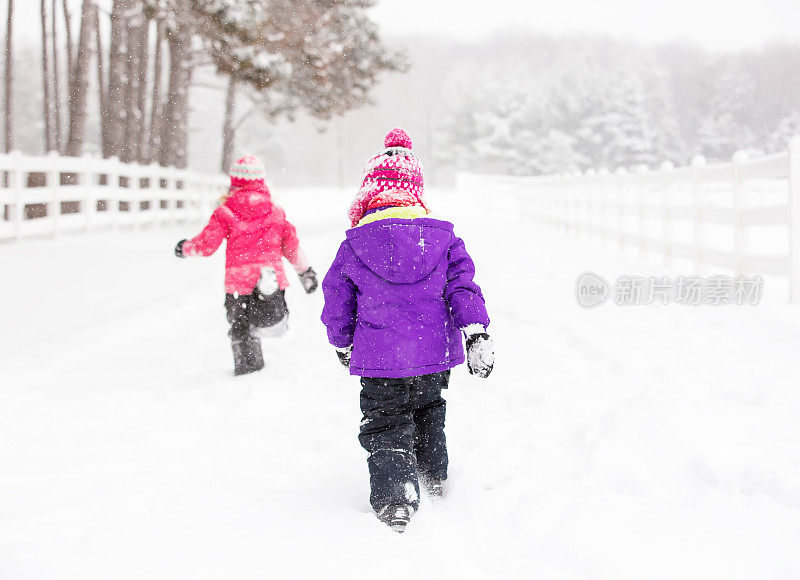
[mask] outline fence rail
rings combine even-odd
[[[698,156],[690,166],[675,168],[665,163],[659,171],[637,170],[620,170],[615,173],[595,172],[570,176],[523,177],[482,175],[463,173],[457,176],[457,188],[466,191],[480,190],[509,197],[523,215],[539,223],[555,227],[577,235],[584,235],[614,243],[621,249],[636,248],[641,253],[658,253],[667,264],[675,258],[692,260],[698,273],[702,273],[710,266],[728,269],[738,274],[782,276],[789,280],[789,293],[791,301],[800,301],[800,140],[799,136],[793,138],[787,151],[753,159],[739,153],[730,162],[707,164]]]
[[[44,156],[28,156],[16,152],[0,156],[0,240],[18,240],[24,237],[48,235],[55,236],[68,232],[84,232],[99,228],[139,227],[147,225],[196,220],[206,217],[228,182],[224,177],[200,175],[189,171],[152,165],[146,166],[122,163],[115,159],[100,159],[89,156],[77,158],[52,154]]]

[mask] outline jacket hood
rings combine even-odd
[[[260,185],[253,185],[236,189],[226,201],[224,205],[228,207],[236,216],[244,220],[251,220],[265,217],[271,213],[272,209],[271,195],[266,186]]]
[[[357,257],[373,272],[388,282],[409,284],[418,282],[430,274],[449,247],[453,236],[453,225],[448,222],[426,218],[416,219],[386,219],[352,229],[347,231],[347,240]]]

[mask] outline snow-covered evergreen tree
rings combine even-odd
[[[549,67],[537,70],[524,60],[499,68],[489,64],[468,74],[460,71],[454,78],[454,102],[443,129],[450,136],[442,160],[457,158],[461,166],[514,174],[537,174],[572,172],[581,169],[606,167],[612,168],[644,164],[653,166],[668,158],[677,157],[680,147],[677,125],[670,120],[673,112],[668,94],[663,84],[642,69],[611,69],[588,53],[579,58],[571,55],[556,59]],[[481,78],[481,84],[475,88],[474,78]]]
[[[749,116],[748,105],[749,101],[747,84],[741,82],[739,71],[735,67],[723,71],[716,78],[715,89],[711,100],[705,113],[701,115],[698,130],[698,143],[701,153],[707,158],[713,160],[728,160],[737,150],[751,150],[759,148],[760,144],[756,134],[747,121]]]
[[[515,52],[504,51],[508,43],[495,42],[497,56],[489,49],[481,50],[481,59],[454,69],[450,76],[449,113],[443,118],[440,161],[476,170],[531,174],[571,171],[575,168],[613,168],[643,165],[654,167],[667,159],[682,165],[699,152],[711,160],[727,160],[739,149],[753,153],[784,148],[787,137],[800,130],[796,118],[796,95],[800,88],[800,79],[794,72],[800,64],[800,50],[782,45],[761,51],[726,55],[707,55],[698,50],[675,47],[651,49],[599,39],[530,40],[514,45]]]
[[[786,116],[782,118],[775,130],[770,134],[767,140],[766,147],[767,151],[772,152],[785,151],[792,137],[800,135],[800,111],[795,110],[790,112]]]

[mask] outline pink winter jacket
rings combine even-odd
[[[276,272],[280,289],[285,289],[289,284],[282,261],[282,256],[286,257],[299,274],[308,269],[308,263],[300,247],[295,227],[287,221],[283,209],[272,203],[269,191],[265,185],[253,184],[236,190],[212,215],[208,224],[199,235],[183,244],[182,251],[185,256],[209,256],[215,252],[223,240],[227,238],[225,286],[226,293],[251,294],[259,279],[262,267],[271,266]]]

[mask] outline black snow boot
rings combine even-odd
[[[378,519],[385,523],[394,531],[399,533],[403,533],[407,525],[414,510],[412,506],[403,504],[388,505],[377,512]]]
[[[263,355],[262,353],[260,339],[253,337],[245,337],[243,338],[232,338],[232,347],[235,367],[234,372],[235,376],[251,373],[260,370],[264,367]]]

